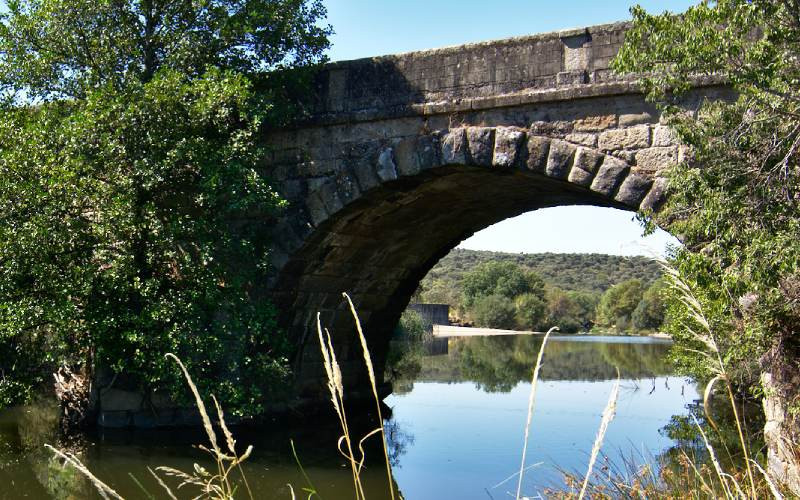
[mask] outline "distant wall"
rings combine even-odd
[[[426,323],[433,325],[449,325],[449,305],[445,304],[409,304],[408,309],[412,310],[418,313]]]

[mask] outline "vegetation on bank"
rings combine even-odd
[[[330,29],[319,24],[326,11],[320,1],[265,0],[178,2],[151,0],[116,2],[73,0],[22,0],[9,2],[0,18],[0,348],[0,407],[26,400],[35,386],[63,365],[89,379],[98,367],[97,382],[138,390],[180,393],[181,380],[162,355],[176,352],[209,392],[213,392],[236,414],[254,414],[262,408],[267,390],[279,387],[288,374],[288,342],[275,325],[275,312],[259,288],[266,281],[269,265],[268,224],[284,205],[261,168],[267,153],[258,138],[266,126],[282,122],[290,111],[283,97],[286,88],[300,90],[304,72],[275,77],[275,68],[309,67],[322,60]]]
[[[677,342],[675,359],[683,370],[705,380],[718,378],[718,364],[726,366],[725,384],[767,403],[769,423],[765,435],[770,454],[770,467],[800,496],[800,387],[797,378],[800,368],[800,122],[800,4],[792,0],[723,0],[699,3],[681,15],[679,22],[670,14],[650,15],[638,6],[632,10],[634,22],[613,65],[615,71],[641,73],[644,92],[665,111],[663,116],[686,146],[682,161],[669,171],[667,204],[651,220],[674,234],[680,234],[685,246],[672,259],[681,280],[692,289],[707,324],[716,336],[714,356],[708,356],[709,346],[692,334],[699,328],[691,306],[677,293],[671,294],[665,327]],[[707,100],[686,95],[698,77],[711,76],[725,82],[736,91],[724,99]]]
[[[662,323],[665,309],[662,294],[665,288],[657,262],[641,257],[621,257],[597,254],[510,254],[456,249],[436,265],[421,283],[414,300],[430,303],[448,303],[454,316],[480,327],[540,331],[546,330],[548,325],[558,325],[562,332],[571,333],[591,330],[596,324],[601,330],[622,333],[658,330]],[[569,284],[567,290],[553,283]],[[547,281],[542,275],[554,277],[554,282]]]

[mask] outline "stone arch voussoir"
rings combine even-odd
[[[566,182],[586,189],[633,210],[656,211],[664,201],[666,181],[657,174],[665,166],[678,160],[678,147],[665,126],[638,125],[630,127],[591,133],[565,133],[560,136],[536,134],[531,129],[503,126],[492,127],[478,126],[460,127],[424,133],[415,136],[363,143],[349,146],[351,159],[327,176],[309,179],[306,206],[311,225],[318,226],[369,190],[389,182],[419,174],[427,170],[457,165],[475,166],[493,169],[518,170]]]

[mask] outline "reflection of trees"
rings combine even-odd
[[[673,415],[670,422],[658,431],[676,444],[658,455],[657,460],[661,467],[668,468],[678,471],[683,467],[684,458],[688,457],[697,465],[704,464],[710,466],[710,459],[705,442],[697,426],[701,427],[715,452],[717,459],[725,470],[732,470],[742,466],[743,455],[733,412],[727,398],[720,397],[710,399],[710,408],[716,427],[712,427],[706,417],[702,401],[698,400],[687,405],[688,415]],[[763,455],[764,451],[763,433],[764,419],[760,406],[757,402],[749,400],[739,403],[739,410],[743,419],[745,435],[751,457],[762,463],[766,462]]]
[[[406,453],[409,446],[413,446],[415,440],[414,435],[404,430],[395,419],[389,419],[384,422],[384,428],[387,444],[388,454],[391,466],[394,468],[400,468],[400,457]]]
[[[488,336],[451,339],[449,353],[445,356],[424,356],[419,360],[420,370],[415,379],[440,382],[473,381],[489,392],[507,392],[520,382],[529,380],[542,341],[541,337],[527,336]],[[616,379],[616,367],[620,368],[620,375],[624,378],[648,378],[672,373],[665,357],[669,346],[663,343],[627,343],[581,342],[555,338],[548,343],[540,376],[541,380],[579,380],[588,381]]]
[[[50,400],[26,407],[10,410],[5,413],[10,425],[0,427],[0,469],[12,464],[16,472],[14,479],[17,485],[22,486],[30,492],[40,491],[43,487],[47,497],[56,498],[89,498],[93,490],[91,486],[80,473],[72,467],[63,467],[60,462],[43,444],[49,444],[82,457],[84,449],[82,436],[63,436],[59,429],[59,410]]]

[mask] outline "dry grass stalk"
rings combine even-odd
[[[355,493],[356,500],[364,498],[363,487],[360,480],[360,472],[359,461],[355,458],[344,405],[344,392],[341,371],[335,355],[329,331],[321,327],[320,313],[317,313],[317,329],[324,366],[327,378],[327,386],[331,395],[331,400],[334,410],[337,415],[343,433],[337,443],[338,450],[349,462]],[[346,450],[341,449],[343,442],[346,446]]]
[[[724,473],[714,455],[713,450],[707,438],[701,428],[700,431],[706,446],[710,453],[719,481],[722,485],[726,498],[759,498],[751,463],[755,463],[750,457],[749,448],[745,439],[743,427],[739,414],[728,372],[717,344],[710,324],[704,314],[702,305],[693,292],[691,288],[680,276],[677,270],[664,261],[659,261],[669,280],[670,286],[677,291],[681,302],[687,307],[691,320],[700,328],[695,328],[688,324],[684,324],[684,328],[691,334],[694,339],[704,344],[707,348],[707,352],[692,351],[704,356],[712,362],[710,364],[716,374],[705,388],[703,398],[704,411],[706,418],[714,430],[719,430],[711,414],[709,402],[716,382],[723,381],[733,413],[739,440],[742,448],[749,486],[749,493],[745,494],[742,489],[732,476]],[[774,497],[780,499],[780,492],[776,496],[777,490],[769,475],[765,473],[766,480]],[[729,480],[735,489],[730,489]]]
[[[88,469],[74,454],[63,452],[55,448],[48,444],[43,445],[56,455],[65,460],[65,463],[72,466],[86,477],[95,487],[103,499],[107,500],[110,498],[117,500],[125,500],[118,493],[95,476]]]
[[[558,327],[552,327],[547,332],[544,337],[538,353],[537,360],[533,371],[526,423],[524,435],[524,441],[518,480],[516,495],[516,499],[519,500],[521,493],[529,435],[530,426],[535,406],[536,389],[544,351],[548,338],[552,332],[558,330]]]
[[[208,453],[214,461],[217,469],[215,475],[195,463],[193,473],[188,473],[168,467],[157,467],[157,470],[180,480],[179,488],[186,486],[194,486],[200,489],[201,493],[197,498],[220,499],[232,499],[236,490],[229,477],[234,468],[240,471],[248,496],[252,500],[253,496],[241,467],[241,463],[249,457],[253,449],[251,445],[240,456],[235,449],[235,441],[225,422],[222,410],[215,397],[211,396],[217,411],[217,416],[227,447],[227,452],[219,446],[217,436],[205,405],[196,386],[183,363],[173,354],[169,353],[165,356],[174,360],[180,367],[195,399],[211,448],[201,445],[197,446]],[[162,487],[166,486],[161,482]]]
[[[617,399],[619,391],[620,379],[619,371],[617,368],[617,380],[612,390],[607,404],[603,412],[601,423],[591,453],[587,471],[579,496],[579,500],[583,498],[586,492],[592,472],[593,467],[601,448],[608,426],[615,416]]]
[[[394,500],[395,496],[390,464],[388,450],[380,405],[380,399],[377,392],[377,385],[372,362],[369,351],[359,318],[352,301],[347,293],[343,293],[344,298],[347,300],[356,325],[359,338],[362,347],[364,359],[368,372],[372,391],[376,406],[376,410],[380,426],[379,430],[381,434],[386,468],[387,477],[391,499]]]
[[[334,352],[330,332],[322,328],[319,313],[317,315],[317,329],[324,366],[328,382],[327,386],[331,395],[331,401],[340,423],[343,433],[339,440],[337,445],[341,454],[349,460],[354,486],[356,500],[366,499],[361,478],[361,473],[365,460],[365,453],[362,445],[368,438],[380,433],[382,440],[390,497],[394,500],[395,494],[382,415],[373,364],[359,318],[352,301],[347,294],[343,292],[343,296],[347,301],[354,319],[365,362],[376,407],[379,423],[379,427],[368,433],[357,442],[358,458],[353,450],[353,442],[349,429],[344,404],[344,391],[341,371]]]

